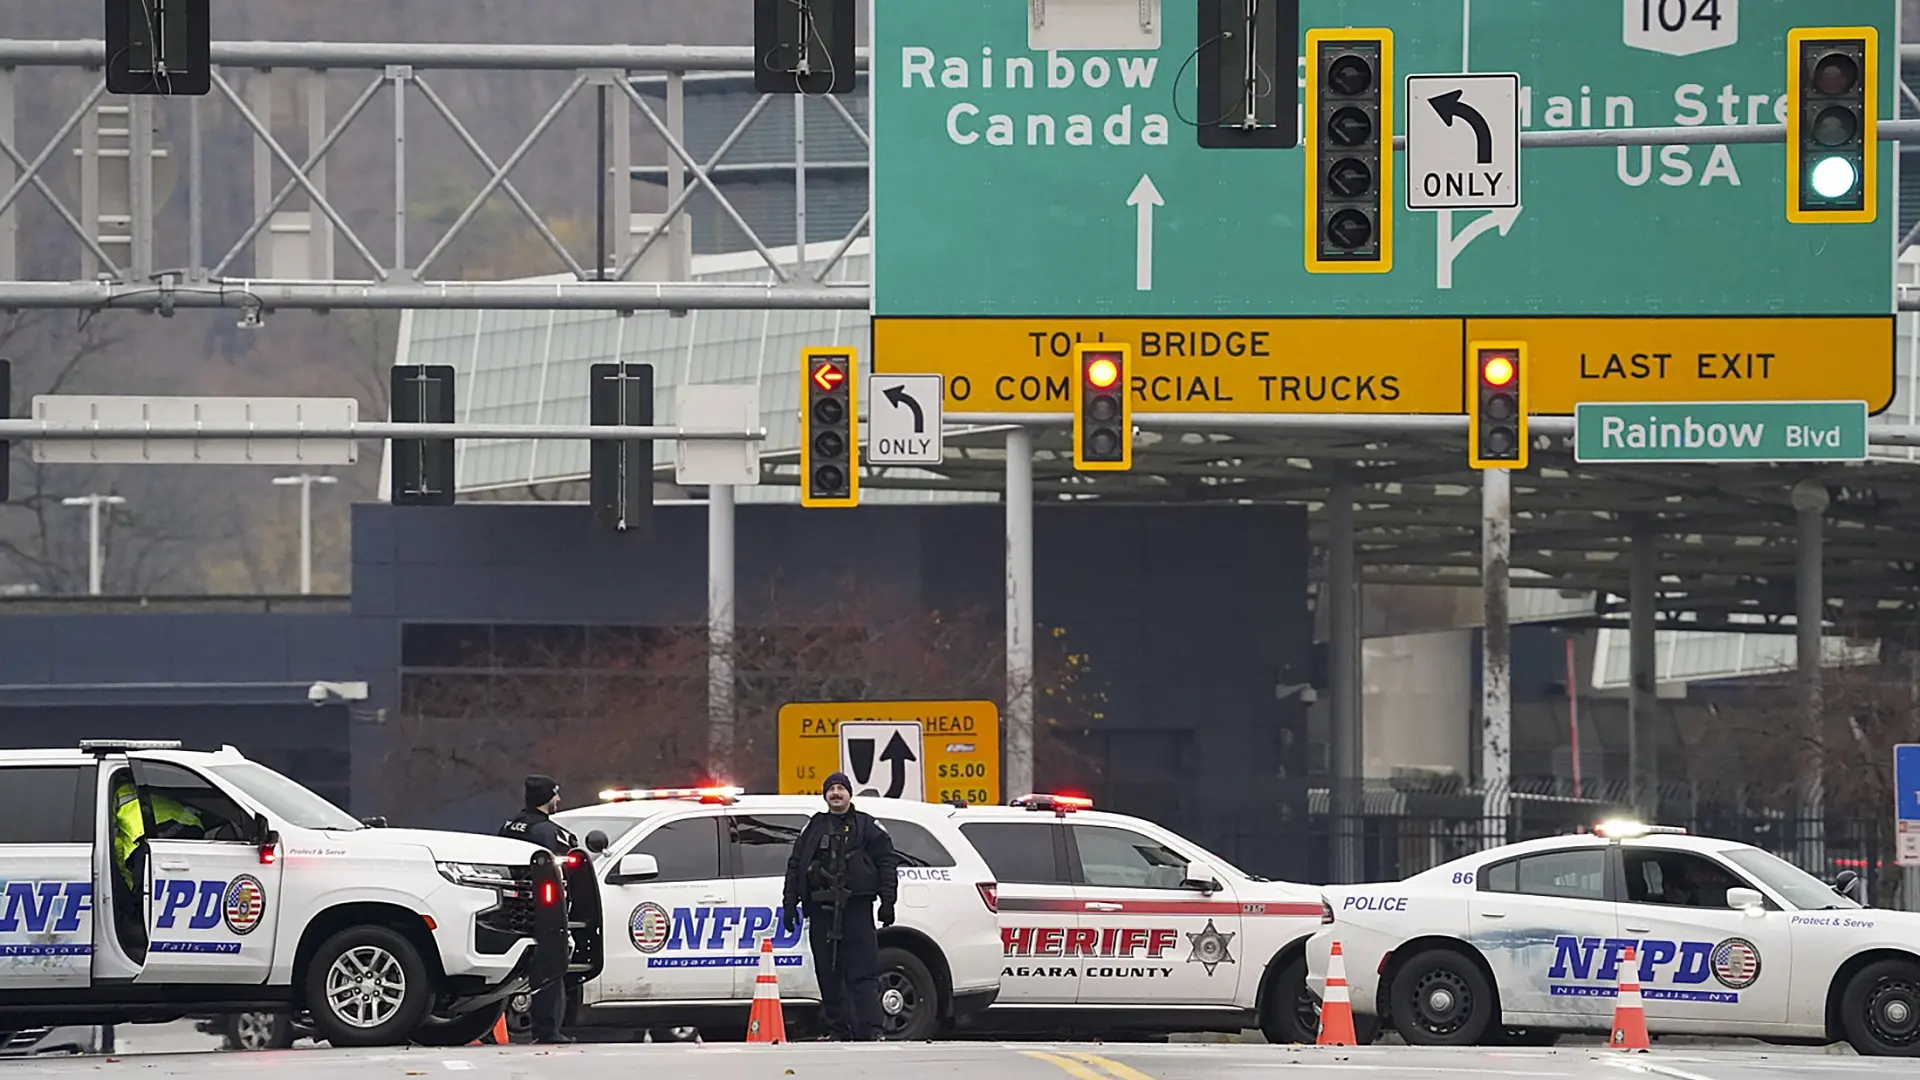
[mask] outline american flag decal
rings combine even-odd
[[[224,898],[224,919],[229,930],[236,935],[245,935],[255,929],[263,918],[265,906],[264,889],[258,880],[248,875],[240,875],[230,883]]]
[[[1744,938],[1729,938],[1717,944],[1711,953],[1711,966],[1715,978],[1729,989],[1740,990],[1752,986],[1757,980],[1761,970],[1761,958],[1756,946]]]

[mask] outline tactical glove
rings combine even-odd
[[[782,927],[788,933],[792,933],[797,930],[799,922],[799,913],[794,905],[785,905],[782,911]]]
[[[895,921],[895,905],[889,901],[882,901],[878,910],[878,921],[882,927],[891,927]]]

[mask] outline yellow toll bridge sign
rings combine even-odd
[[[1891,314],[1870,316],[1377,318],[877,318],[872,322],[874,372],[937,372],[943,375],[949,413],[1037,413],[1069,411],[1074,344],[1099,341],[1126,342],[1134,350],[1130,384],[1134,408],[1144,412],[1306,414],[1459,414],[1465,411],[1465,348],[1474,340],[1525,341],[1529,346],[1530,410],[1539,415],[1571,415],[1582,402],[1636,402],[1860,400],[1875,414],[1891,406],[1894,390],[1895,320]]]

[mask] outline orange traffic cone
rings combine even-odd
[[[1332,942],[1324,996],[1320,1012],[1320,1025],[1317,1044],[1325,1046],[1353,1046],[1357,1042],[1342,949],[1338,941]]]
[[[471,1045],[509,1045],[511,1041],[504,1011],[504,1008],[489,1033],[475,1039]]]
[[[786,1040],[782,1007],[771,938],[762,938],[755,989],[745,1042],[783,1044]]]
[[[1618,1050],[1646,1052],[1651,1049],[1638,973],[1635,947],[1627,946],[1619,970],[1616,1004],[1609,1046]]]

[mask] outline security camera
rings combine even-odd
[[[316,682],[310,686],[307,692],[307,698],[309,702],[316,706],[324,705],[330,697],[330,692],[327,686],[322,683]]]

